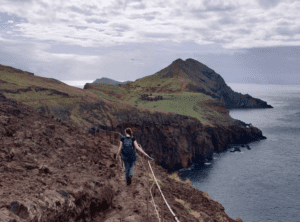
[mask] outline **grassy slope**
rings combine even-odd
[[[0,73],[0,79],[9,83],[0,85],[0,90],[10,90],[25,89],[29,87],[39,87],[48,89],[50,90],[37,92],[34,90],[28,92],[12,93],[5,92],[3,93],[6,97],[11,98],[24,103],[35,108],[42,106],[46,107],[47,105],[49,108],[56,107],[67,106],[71,107],[71,119],[75,120],[75,122],[79,122],[83,124],[80,125],[90,126],[82,118],[81,113],[78,112],[80,108],[80,104],[89,103],[94,103],[103,99],[96,94],[95,94],[86,90],[80,89],[76,87],[72,87],[57,80],[49,78],[45,78],[31,75],[24,73],[11,73],[1,70]],[[59,95],[51,95],[51,89],[56,90],[60,92],[66,93],[70,96],[66,97]]]
[[[130,91],[127,92],[124,87],[127,86],[116,86],[104,84],[91,84],[94,93],[101,95],[105,94],[105,98],[111,100],[111,101],[124,102],[133,106],[148,108],[154,110],[158,110],[169,111],[178,114],[185,115],[197,118],[204,124],[213,123],[215,122],[224,125],[232,124],[232,119],[227,115],[220,113],[204,104],[202,102],[214,102],[217,100],[210,96],[202,93],[188,92],[178,92],[182,90],[183,83],[176,78],[160,78],[167,72],[167,68],[151,76],[147,76],[129,84]],[[153,96],[160,95],[167,100],[149,101],[143,101],[139,99],[140,95],[145,93],[150,94],[150,92],[145,92],[146,89],[151,89],[151,91],[157,90],[158,92],[152,94]],[[106,94],[111,92],[126,93],[123,99],[119,99],[115,96]],[[179,71],[179,78],[188,78],[185,74]],[[169,91],[169,93],[161,93],[158,91],[162,91],[166,92]]]
[[[69,106],[71,115],[70,119],[79,125],[85,127],[89,127],[95,124],[101,124],[110,125],[110,119],[114,120],[113,113],[117,111],[117,107],[118,102],[132,106],[144,108],[148,108],[153,111],[158,110],[169,111],[178,114],[195,117],[200,120],[203,124],[211,123],[215,122],[226,125],[232,121],[230,117],[214,110],[200,103],[207,101],[216,101],[211,97],[202,93],[186,92],[181,92],[183,83],[176,78],[161,78],[168,72],[169,66],[156,74],[139,79],[132,83],[118,86],[103,84],[89,84],[91,87],[85,90],[70,86],[54,79],[33,76],[25,73],[9,73],[5,71],[0,71],[0,79],[9,83],[1,84],[0,89],[16,90],[22,88],[24,89],[30,86],[40,87],[55,90],[66,93],[70,96],[66,97],[59,95],[49,95],[52,91],[34,91],[22,92],[18,94],[4,92],[5,96],[22,102],[35,108],[42,106],[54,107]],[[152,102],[138,100],[141,94],[148,93],[145,89],[162,91],[165,93],[152,93],[152,95],[160,95],[169,100],[151,101]],[[80,104],[89,103],[94,103],[105,100],[104,108],[91,110],[87,111],[80,108]],[[186,74],[179,70],[177,74],[181,78],[187,78]],[[117,102],[115,105],[109,102]]]

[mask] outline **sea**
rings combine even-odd
[[[245,147],[241,147],[241,152],[231,152],[229,150],[213,154],[213,159],[205,161],[204,165],[194,164],[188,169],[180,171],[179,176],[184,180],[188,178],[192,181],[193,187],[199,190],[207,192],[214,200],[219,202],[225,209],[226,214],[233,219],[239,217],[245,222],[300,222],[300,85],[272,85],[227,83],[227,85],[234,91],[244,94],[248,94],[255,98],[261,99],[274,107],[267,109],[230,109],[229,113],[231,117],[253,125],[261,130],[263,134],[267,139],[249,143],[250,151]]]

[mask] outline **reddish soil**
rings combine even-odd
[[[224,102],[216,100],[214,101],[211,100],[207,101],[199,102],[201,103],[201,107],[203,107],[203,105],[204,105],[217,111],[224,114],[229,115],[229,110],[224,107],[226,106]]]
[[[136,163],[133,176],[133,182],[130,186],[126,186],[124,171],[120,163],[113,158],[118,149],[120,137],[112,132],[102,132],[94,137],[71,125],[51,118],[42,116],[32,108],[6,98],[0,94],[0,201],[0,221],[9,222],[50,222],[75,221],[79,222],[90,221],[108,222],[119,221],[147,221],[147,200],[146,202],[148,178],[144,175],[145,171],[141,156]],[[151,164],[157,179],[163,182],[162,191],[172,210],[181,222],[200,221],[235,221],[226,214],[222,205],[210,198],[207,194],[181,182],[168,178],[169,174],[161,167],[152,162]],[[149,221],[158,221],[153,204],[149,202]],[[153,186],[152,191],[156,205],[160,205],[161,201],[157,186]],[[175,221],[170,211],[165,207],[165,221]],[[182,200],[189,205],[190,213],[176,198]],[[158,206],[160,215],[162,207]]]

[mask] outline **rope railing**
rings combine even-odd
[[[152,198],[152,202],[154,206],[159,222],[161,222],[161,220],[158,211],[157,211],[153,196],[151,190],[154,185],[155,184],[156,184],[158,188],[163,199],[163,200],[172,214],[176,222],[180,222],[171,208],[167,202],[163,194],[155,176],[153,170],[149,161],[148,159],[149,170],[150,169],[152,174],[155,181],[155,183],[153,180],[153,183],[150,189],[149,190],[150,194]],[[141,156],[142,165],[146,172],[147,170],[148,172],[148,179],[150,183],[150,178],[149,172],[145,167],[145,165]],[[114,132],[119,134],[122,138],[124,136],[120,133],[115,131],[111,131],[109,132]],[[105,130],[101,130],[103,129],[95,128],[98,130],[108,132]],[[148,209],[147,211],[147,219],[148,217]],[[140,157],[137,153],[135,154],[139,157]],[[149,182],[148,184],[148,189],[149,187]],[[163,219],[163,214],[162,216],[162,221]],[[118,140],[112,139],[116,141]],[[141,147],[139,143],[138,145]],[[162,204],[162,208],[163,210],[163,206]],[[96,136],[96,131],[95,134]],[[148,200],[148,195],[147,198]]]
[[[179,222],[179,221],[170,207],[165,198],[163,194],[157,181],[152,169],[149,160],[148,162],[149,166],[154,178],[156,182],[157,187],[158,187],[163,198],[169,209],[173,215],[176,221]]]

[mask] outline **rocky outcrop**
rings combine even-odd
[[[49,94],[47,95],[61,95],[63,97],[68,98],[70,97],[69,94],[62,92],[59,91],[54,89],[49,89],[40,87],[36,87],[32,86],[32,87],[23,88],[15,90],[11,90],[3,89],[5,90],[0,90],[0,93],[4,92],[9,93],[16,94],[25,93],[31,91],[36,92],[45,91],[49,91]]]
[[[113,114],[119,118],[118,122],[109,127],[105,126],[97,125],[90,129],[89,133],[99,132],[100,129],[119,132],[123,135],[125,128],[130,127],[133,131],[134,136],[148,154],[155,159],[156,163],[160,165],[169,171],[177,170],[183,167],[188,167],[194,162],[203,161],[208,158],[211,158],[214,151],[219,152],[227,148],[228,144],[238,143],[242,144],[257,140],[266,139],[258,128],[252,126],[248,127],[243,126],[238,121],[233,125],[227,127],[219,125],[206,126],[202,125],[200,121],[194,118],[182,115],[174,114],[165,114],[157,112],[151,114],[147,112],[143,113],[142,118],[140,114],[136,114],[134,110],[130,112],[120,112]]]
[[[142,94],[140,98],[142,100],[150,101],[154,101],[163,100],[163,96],[157,95],[159,96],[152,96],[152,94],[150,94],[150,96],[147,94]]]
[[[188,91],[199,92],[204,93],[218,99],[222,101],[226,104],[226,109],[239,108],[273,108],[273,107],[260,99],[254,98],[247,94],[245,95],[235,92],[227,85],[222,77],[213,70],[201,63],[196,60],[192,59],[187,59],[185,62],[181,59],[176,59],[172,64],[168,72],[164,76],[164,78],[168,78],[173,77],[174,73],[174,67],[183,71],[192,81],[192,83],[189,83],[187,86]]]

